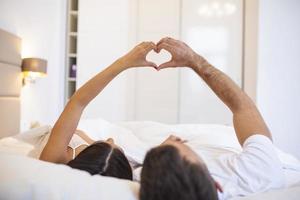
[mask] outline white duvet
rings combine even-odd
[[[36,160],[47,140],[50,126],[44,126],[39,128],[11,137],[0,140],[0,199],[122,199],[126,200],[137,199],[138,193],[138,184],[113,178],[97,176],[91,176],[85,172],[69,168],[68,166],[48,163]],[[126,155],[141,163],[148,149],[159,144],[171,134],[175,134],[189,141],[191,146],[208,145],[206,144],[232,149],[238,152],[241,148],[236,138],[232,127],[220,125],[169,125],[152,122],[127,122],[115,124],[100,119],[86,120],[80,122],[79,129],[83,130],[94,139],[104,139],[110,137],[114,138],[116,143],[124,149]],[[292,156],[284,153],[278,150],[278,154],[282,162],[285,169],[286,181],[286,188],[281,191],[276,191],[269,194],[258,194],[261,195],[269,195],[269,197],[263,197],[263,199],[273,199],[280,196],[280,194],[273,195],[277,192],[300,196],[300,162]],[[260,199],[260,196],[256,196],[247,198]],[[293,200],[293,196],[288,197]]]

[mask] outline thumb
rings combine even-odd
[[[153,62],[147,61],[143,64],[146,66],[150,66],[156,68],[158,68],[157,64],[156,64]]]
[[[175,62],[171,60],[171,61],[164,63],[160,65],[159,65],[157,69],[159,70],[167,68],[176,67],[176,63]]]

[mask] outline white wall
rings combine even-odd
[[[294,154],[300,158],[300,69],[300,0],[265,0],[260,2],[259,23],[259,49],[258,86],[257,103],[273,134],[275,144],[286,151]]]
[[[138,43],[145,40],[150,40],[157,41],[161,38],[167,35],[179,37],[180,12],[179,1],[167,0],[162,2],[159,0],[154,1],[142,0],[86,0],[80,2],[79,7],[78,52],[78,66],[77,89],[81,86],[94,75],[102,70],[110,64],[116,59],[126,53]],[[174,70],[157,73],[155,69],[144,69],[132,69],[121,74],[108,85],[98,97],[94,99],[84,112],[83,118],[102,118],[113,121],[134,120],[152,120],[168,122],[176,122],[177,118],[178,104],[178,71]],[[148,59],[159,62],[162,62],[169,57],[166,55],[156,59],[155,56],[148,55]],[[153,10],[155,10],[155,15],[153,16]],[[167,12],[164,8],[168,8]]]
[[[228,75],[240,86],[242,85],[242,76],[243,20],[243,1],[239,0],[222,0],[218,1],[204,0],[184,0],[182,3],[182,8],[181,18],[182,16],[181,31],[182,39],[198,53],[204,57],[217,68],[221,70]],[[180,123],[209,123],[232,124],[232,113],[207,85],[191,70],[182,69],[180,75]]]
[[[103,70],[117,59],[126,53],[129,49],[133,47],[131,43],[131,24],[129,20],[132,8],[130,6],[130,0],[84,0],[79,3],[78,41],[77,62],[78,75],[77,78],[77,89],[98,73]],[[103,118],[109,120],[121,121],[124,120],[132,120],[133,105],[133,90],[131,82],[132,82],[132,71],[125,71],[117,77],[102,91],[100,95],[91,102],[84,111],[83,118]]]
[[[77,89],[98,72],[102,70],[130,48],[142,41],[152,41],[157,42],[163,37],[169,36],[184,40],[211,62],[227,73],[241,86],[242,72],[242,52],[243,2],[239,0],[219,0],[215,1],[205,0],[151,0],[86,0],[79,3],[78,58],[78,66]],[[186,68],[181,70],[175,69],[168,69],[158,72],[150,68],[139,68],[124,72],[109,85],[87,108],[84,113],[83,118],[97,118],[101,117],[111,121],[132,120],[149,120],[167,123],[219,123],[232,124],[232,115],[226,107],[201,80],[199,77]],[[166,62],[171,56],[167,53],[157,55],[151,52],[148,59],[158,63]]]
[[[157,121],[167,123],[174,123],[178,122],[179,102],[179,69],[167,69],[157,72],[156,70],[149,68],[141,68],[136,70],[135,83],[135,89],[134,93],[135,97],[135,120],[146,120]],[[138,5],[137,12],[135,17],[137,21],[137,43],[143,41],[152,41],[157,42],[162,38],[168,36],[176,38],[180,38],[180,14],[181,10],[180,5],[180,0],[138,0],[136,4]],[[158,56],[155,52],[148,54],[147,59],[159,64],[170,60],[171,55],[163,50]],[[155,15],[152,15],[153,11],[155,11]]]
[[[22,38],[22,57],[34,57],[45,58],[48,62],[48,75],[46,78],[38,79],[35,84],[26,85],[22,90],[21,103],[21,114],[22,122],[28,123],[37,120],[44,124],[53,124],[54,120],[56,120],[63,107],[63,91],[64,65],[65,43],[65,23],[66,1],[56,0],[0,0],[0,28],[4,29],[17,35]]]

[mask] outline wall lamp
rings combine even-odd
[[[30,83],[35,83],[36,78],[45,77],[47,74],[47,61],[43,59],[37,58],[26,58],[22,59],[22,65],[23,83],[24,85],[29,82]]]

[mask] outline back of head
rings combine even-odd
[[[141,177],[140,200],[213,200],[218,199],[216,189],[213,181],[206,168],[197,163],[193,163],[183,158],[175,147],[167,145],[157,147],[149,151],[146,156],[144,162]]]
[[[119,149],[115,148],[108,144],[104,142],[99,142],[91,145],[82,151],[75,159],[70,161],[67,165],[73,168],[83,170],[88,172],[92,175],[97,175],[97,174],[105,176],[109,176],[124,179],[132,180],[132,170],[130,165],[125,155]]]

